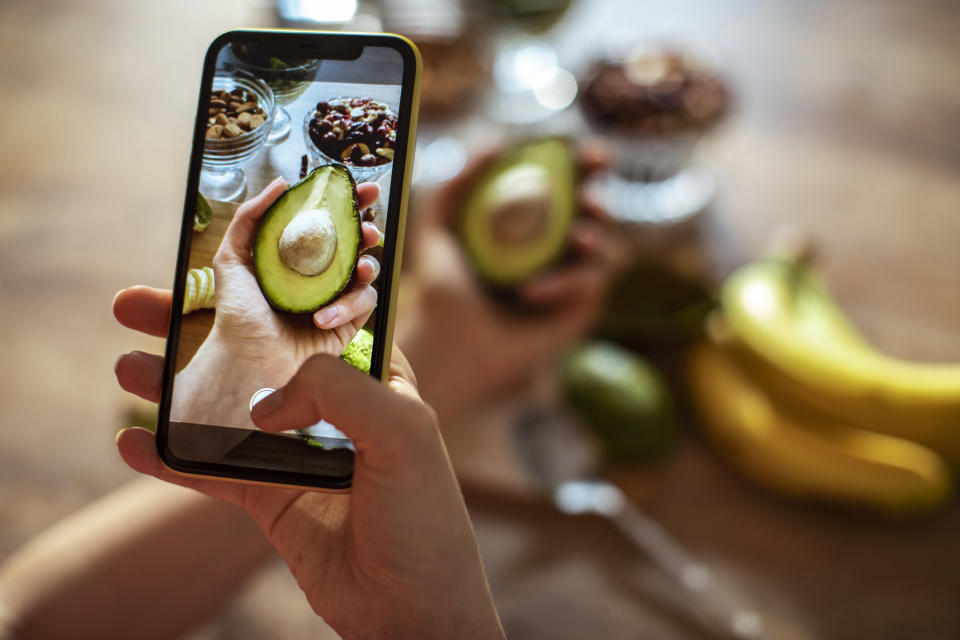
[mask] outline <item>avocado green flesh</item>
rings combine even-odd
[[[373,342],[374,344],[373,335],[368,329],[361,328],[351,342],[347,344],[340,358],[352,366],[366,373],[370,372],[372,358]]]
[[[465,248],[478,275],[492,285],[505,287],[515,285],[556,261],[564,252],[575,210],[575,163],[568,143],[561,139],[549,138],[525,143],[505,153],[481,178],[466,198],[462,212],[460,232]],[[518,241],[506,242],[498,235],[494,217],[515,203],[513,190],[536,191],[541,184],[545,190],[543,194],[548,201],[546,213],[534,235]],[[521,225],[530,226],[523,221],[517,221]]]
[[[262,292],[269,303],[279,310],[292,313],[310,313],[329,303],[342,293],[351,279],[358,257],[361,233],[355,183],[346,168],[336,165],[327,165],[314,170],[308,176],[285,192],[264,215],[257,233],[254,249],[255,269]],[[302,275],[283,262],[279,250],[279,240],[287,226],[298,214],[319,209],[328,211],[337,235],[337,244],[332,260],[327,268],[317,275],[311,276]]]

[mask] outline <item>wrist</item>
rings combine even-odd
[[[249,400],[259,388],[268,387],[276,388],[288,382],[260,358],[245,352],[232,342],[224,339],[215,326],[201,345],[192,359],[175,377],[171,416],[174,420],[207,424],[242,427],[253,427],[249,414]]]
[[[401,632],[399,636],[414,638],[458,638],[464,640],[503,640],[505,635],[490,594],[487,590],[483,595],[468,601],[460,600],[444,614],[438,616],[438,610],[432,607],[421,620],[410,620],[402,626],[407,630]],[[446,593],[435,602],[439,602],[449,599],[449,593]]]

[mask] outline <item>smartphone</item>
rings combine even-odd
[[[419,54],[412,43],[396,35],[270,30],[240,30],[221,34],[208,49],[203,68],[185,200],[157,430],[157,446],[162,462],[176,473],[340,491],[350,489],[355,451],[350,440],[333,425],[322,421],[306,429],[275,434],[257,430],[249,417],[254,402],[285,384],[308,357],[318,352],[333,354],[383,380],[389,367],[396,293],[418,107]],[[365,286],[357,280],[363,254],[378,258],[381,272],[371,285],[377,292],[375,308],[334,329],[321,329],[317,314],[343,304]],[[274,199],[259,194],[281,176],[289,187],[273,184]]]

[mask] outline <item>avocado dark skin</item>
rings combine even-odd
[[[265,298],[273,308],[286,313],[303,314],[311,313],[333,301],[343,293],[352,279],[360,249],[361,236],[360,215],[355,181],[347,169],[340,165],[326,165],[313,170],[306,177],[289,188],[265,213],[257,230],[253,252],[255,272]],[[286,262],[280,248],[280,244],[288,225],[304,213],[324,220],[323,233],[314,229],[309,231],[322,235],[326,242],[335,242],[333,251],[329,263],[318,273],[302,273]],[[306,250],[301,247],[299,255],[303,255]]]

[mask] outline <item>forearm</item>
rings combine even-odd
[[[191,491],[148,479],[131,483],[47,530],[9,558],[0,569],[0,610],[7,608],[15,638],[68,638],[80,631],[99,638],[174,638],[212,617],[234,594],[243,582],[274,553],[254,522],[242,510]]]

